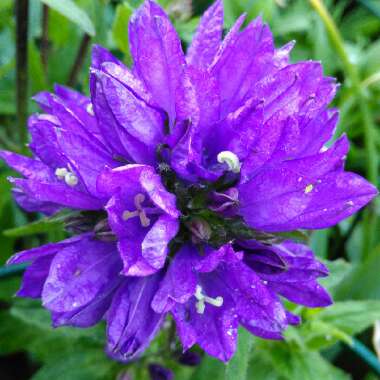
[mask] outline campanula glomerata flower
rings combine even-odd
[[[34,97],[43,111],[29,118],[32,158],[2,151],[1,157],[24,178],[12,178],[15,199],[24,210],[51,215],[61,213],[70,236],[65,240],[18,253],[10,259],[10,263],[29,262],[18,296],[41,298],[43,306],[51,312],[54,326],[89,327],[104,319],[107,323],[107,353],[117,360],[130,361],[141,355],[172,314],[184,352],[197,343],[208,354],[227,362],[235,352],[239,324],[255,335],[268,339],[281,339],[286,327],[300,323],[300,318],[284,308],[283,298],[308,307],[326,307],[333,301],[317,280],[329,272],[305,244],[283,235],[293,231],[327,228],[348,217],[368,203],[377,193],[376,188],[358,175],[343,170],[349,142],[345,136],[331,142],[338,119],[338,111],[328,108],[337,90],[336,81],[323,75],[321,64],[313,61],[290,63],[289,56],[293,43],[276,49],[269,27],[258,17],[244,28],[245,16],[241,16],[223,39],[223,1],[217,0],[204,14],[191,44],[184,55],[180,40],[167,15],[153,0],[146,0],[130,19],[129,34],[133,65],[131,70],[100,46],[94,46],[90,71],[90,98],[62,86],[56,86],[55,93],[42,92]]]

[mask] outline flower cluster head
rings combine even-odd
[[[338,118],[338,110],[327,109],[338,87],[333,79],[323,76],[321,63],[310,61],[291,64],[289,58],[292,43],[276,49],[269,27],[258,18],[243,28],[245,17],[241,16],[223,39],[223,1],[217,0],[204,15],[185,55],[180,40],[164,11],[152,0],[146,0],[130,19],[129,34],[133,66],[130,70],[101,46],[93,47],[89,98],[65,87],[56,86],[55,93],[40,92],[35,98],[44,113],[31,116],[29,122],[31,158],[3,151],[1,157],[24,178],[12,178],[15,200],[27,211],[37,211],[49,215],[68,209],[66,227],[72,236],[65,240],[18,253],[10,259],[10,263],[30,262],[18,296],[39,298],[51,313],[54,326],[89,327],[104,319],[107,323],[107,353],[117,360],[128,361],[137,358],[160,330],[169,313],[173,319],[184,351],[197,344],[210,355],[227,362],[236,350],[238,325],[263,338],[280,339],[287,326],[300,323],[299,318],[285,309],[282,298],[310,307],[325,307],[333,301],[316,280],[329,272],[304,243],[283,238],[290,231],[327,228],[349,216],[368,203],[377,193],[376,188],[355,174],[343,170],[349,142],[345,136],[330,144]]]

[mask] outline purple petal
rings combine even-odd
[[[18,264],[27,262],[31,262],[41,257],[50,256],[48,255],[54,254],[66,247],[71,245],[75,246],[76,244],[81,243],[83,239],[87,240],[90,234],[86,234],[82,235],[79,235],[62,241],[57,243],[51,243],[41,246],[27,250],[22,251],[15,254],[8,260],[7,264]]]
[[[150,305],[153,296],[157,289],[160,278],[160,274],[148,277],[140,278],[130,278],[126,279],[115,295],[109,312],[107,318],[107,335],[108,339],[107,350],[112,357],[118,360],[126,362],[137,358],[146,348],[159,330],[165,314],[159,314],[154,312]]]
[[[57,136],[58,120],[51,120],[55,117],[46,117],[46,115],[41,115],[37,117],[33,116],[29,118],[28,128],[32,138],[29,147],[36,156],[43,162],[51,168],[58,168],[66,167],[68,162],[67,158],[63,154],[59,146]]]
[[[36,200],[33,196],[26,195],[21,189],[15,188],[12,191],[13,196],[18,205],[25,210],[29,212],[39,212],[49,216],[54,214],[59,211],[62,207],[56,204],[48,202],[40,201]]]
[[[135,97],[154,107],[158,107],[157,106],[154,99],[152,95],[146,88],[144,83],[131,72],[128,67],[110,62],[104,62],[99,69],[110,76],[116,80],[132,93]]]
[[[64,86],[58,85],[54,85],[55,93],[64,100],[66,104],[86,127],[90,131],[99,138],[100,138],[99,130],[96,119],[94,115],[90,98],[70,88]]]
[[[158,270],[164,266],[169,249],[168,246],[170,241],[174,238],[178,231],[179,227],[179,220],[168,215],[161,215],[145,236],[141,246],[142,250],[142,256],[150,266]]]
[[[99,123],[99,129],[104,139],[115,154],[128,162],[154,163],[155,161],[153,153],[145,144],[129,134],[127,130],[121,126],[113,112],[112,106],[116,104],[109,104],[109,99],[108,95],[110,79],[101,71],[92,70],[91,75],[91,95],[95,113]]]
[[[302,228],[313,229],[330,227],[351,215],[370,201],[377,193],[376,188],[361,177],[355,174],[342,171],[342,165],[347,149],[347,142],[342,138],[331,148],[327,151],[317,155],[295,160],[289,160],[275,166],[270,166],[261,171],[248,182],[239,187],[240,212],[248,224],[255,228],[267,231],[288,231]]]
[[[180,214],[176,207],[176,197],[171,193],[169,193],[163,185],[161,179],[161,177],[150,170],[146,170],[141,173],[140,178],[140,182],[142,187],[147,193],[154,204],[169,215],[174,218],[179,217]]]
[[[152,275],[156,273],[157,269],[151,266],[142,256],[142,242],[145,235],[145,231],[139,231],[140,233],[135,235],[133,239],[129,238],[120,238],[119,240],[118,247],[124,266],[122,274],[126,276],[133,276],[144,277]]]
[[[86,188],[90,194],[96,197],[100,197],[96,187],[96,180],[101,171],[107,166],[112,167],[116,166],[116,162],[114,161],[109,153],[102,150],[95,144],[91,141],[86,139],[81,136],[70,131],[61,130],[57,132],[58,143],[62,151],[69,160],[70,165],[80,176],[83,181]]]
[[[55,181],[56,179],[49,167],[40,161],[8,151],[0,151],[0,157],[6,162],[8,166],[17,171],[25,177],[29,179],[45,181]]]
[[[49,99],[52,110],[52,113],[58,120],[61,128],[71,133],[77,134],[90,141],[95,145],[97,145],[98,149],[107,152],[107,149],[104,144],[101,138],[97,137],[88,127],[80,117],[80,116],[75,113],[66,102],[56,95],[50,93]]]
[[[333,303],[331,297],[325,289],[314,280],[314,281],[299,282],[295,283],[295,282],[290,283],[272,282],[268,283],[268,286],[275,292],[280,294],[284,297],[295,303],[303,305],[310,307],[327,307]]]
[[[290,56],[289,58],[290,52],[293,48],[295,44],[295,41],[291,41],[280,48],[275,50],[274,56],[273,59],[275,63],[275,66],[280,69],[288,65],[289,64]]]
[[[235,352],[236,348],[238,321],[235,308],[235,304],[230,294],[230,290],[225,285],[223,281],[213,274],[206,274],[199,278],[204,291],[209,297],[223,297],[223,305],[219,307],[207,304],[203,314],[199,314],[196,310],[195,301],[195,297],[192,298],[184,305],[177,304],[172,311],[177,327],[177,331],[185,351],[189,349],[192,345],[196,343],[210,355],[215,357],[225,362],[229,360]]]
[[[230,291],[236,303],[236,311],[243,326],[256,335],[271,339],[280,339],[282,331],[287,327],[287,319],[285,311],[282,305],[273,292],[265,286],[255,272],[243,263],[239,262],[232,264],[226,265],[224,270],[221,272],[221,276],[232,291]]]
[[[163,141],[163,121],[160,114],[152,108],[147,105],[145,101],[139,99],[125,86],[115,79],[102,72],[97,72],[96,74],[101,83],[105,97],[112,113],[121,128],[134,138],[143,143],[152,147]]]
[[[154,297],[151,305],[154,311],[158,313],[165,313],[169,311],[174,307],[176,303],[185,303],[190,297],[194,295],[196,288],[196,277],[192,267],[193,255],[192,248],[188,246],[184,246],[180,251],[176,253],[173,260],[170,264],[169,268]]]
[[[194,96],[190,89],[191,85],[186,74],[186,61],[181,47],[181,43],[176,32],[164,11],[154,1],[148,0],[134,13],[131,19],[129,27],[130,45],[134,63],[134,69],[137,74],[157,101],[160,107],[167,112],[169,118],[169,122],[172,129],[176,120],[186,120],[192,117],[197,108]]]
[[[319,277],[324,277],[328,275],[328,269],[322,263],[317,260],[310,249],[305,245],[295,243],[291,241],[285,241],[283,243],[271,246],[266,246],[262,245],[255,249],[246,251],[244,258],[245,263],[250,267],[263,279],[268,281],[285,282],[301,282],[313,280]]]
[[[251,153],[243,163],[242,172],[242,181],[245,182],[251,178],[262,168],[264,164],[273,164],[287,160],[318,154],[323,146],[331,137],[337,121],[337,115],[329,116],[329,112],[324,111],[317,117],[304,125],[300,118],[288,117],[284,119],[279,112],[274,115],[260,128],[256,128],[256,133],[252,142],[251,149]],[[343,137],[340,143],[342,149],[348,149],[348,143]]]
[[[120,192],[114,195],[107,204],[106,208],[108,216],[108,222],[112,230],[118,237],[118,249],[124,265],[123,273],[126,275],[141,276],[146,276],[155,273],[158,269],[153,268],[145,259],[142,255],[142,244],[146,235],[149,231],[148,227],[143,227],[140,222],[139,218],[131,218],[127,221],[122,218],[123,212],[126,210],[131,210],[133,206],[133,201],[129,200],[130,203],[126,202],[126,197]]]
[[[87,328],[93,326],[102,320],[110,306],[116,289],[119,284],[119,281],[112,281],[104,291],[93,300],[86,305],[78,308],[73,311],[60,313],[52,312],[53,327],[66,326],[71,326],[83,328]]]
[[[213,249],[205,246],[203,256],[198,256],[195,261],[195,265],[194,266],[197,272],[206,273],[214,271],[219,265],[223,262],[231,263],[240,261],[243,256],[242,252],[235,252],[230,244],[226,244],[218,249]]]
[[[86,305],[104,292],[112,281],[118,280],[117,276],[121,269],[121,263],[114,244],[110,243],[106,243],[94,240],[84,240],[76,246],[69,246],[58,252],[52,262],[49,275],[45,283],[42,294],[43,305],[50,310],[57,312],[69,312]]]
[[[334,80],[330,78],[323,77],[323,71],[320,63],[312,61],[301,62],[287,66],[266,77],[255,86],[252,87],[249,96],[258,99],[264,99],[266,120],[269,120],[273,115],[278,114],[278,118],[283,120],[291,116],[301,116],[301,109],[305,119],[311,120],[320,113],[323,108],[325,108],[334,97],[337,86]],[[319,96],[320,92],[324,96]]]
[[[164,212],[173,217],[179,217],[179,212],[176,207],[176,200],[175,196],[167,191],[161,181],[160,176],[155,173],[153,168],[147,165],[126,165],[112,170],[108,169],[104,170],[100,175],[98,179],[98,191],[111,195],[120,189],[121,189],[124,194],[126,199],[131,198],[139,192],[146,193],[154,204]]]
[[[96,69],[100,69],[102,65],[106,62],[111,62],[117,65],[124,66],[121,61],[120,61],[106,49],[104,47],[95,44],[92,48],[91,65],[93,67]]]
[[[289,325],[293,325],[294,326],[299,325],[302,321],[301,317],[292,313],[288,311],[286,311],[287,321]]]
[[[37,201],[54,203],[63,206],[75,209],[94,210],[100,209],[103,205],[100,200],[90,195],[70,187],[64,183],[46,183],[33,180],[15,179],[10,180],[15,186],[19,188],[27,195]]]
[[[200,68],[207,68],[212,62],[217,52],[220,47],[223,29],[223,4],[222,0],[216,0],[214,4],[206,11],[202,17],[191,44],[188,49],[187,54],[187,62]]]
[[[216,77],[213,76],[209,71],[200,69],[193,67],[189,67],[189,74],[194,87],[197,100],[200,112],[198,131],[204,134],[216,123],[220,120],[221,109],[219,84]]]
[[[269,73],[273,65],[272,61],[274,52],[273,39],[268,26],[263,24],[260,17],[253,22],[242,32],[236,38],[231,39],[231,43],[225,47],[223,52],[215,63],[212,68],[212,73],[217,76],[220,84],[222,107],[225,115],[230,112],[235,110],[241,101],[245,99],[255,84],[263,77]]]
[[[50,103],[50,93],[46,91],[43,91],[36,94],[31,98],[35,101],[36,101],[39,106],[43,111],[47,113],[51,113],[52,111],[52,109]]]
[[[54,254],[49,254],[51,255],[43,256],[38,258],[28,267],[24,273],[21,286],[16,295],[20,297],[39,298],[41,297],[42,292],[45,281],[49,273],[50,266],[54,256]]]

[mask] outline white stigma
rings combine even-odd
[[[140,222],[143,227],[148,227],[150,224],[150,220],[147,216],[144,209],[143,208],[142,204],[145,200],[145,195],[141,193],[138,193],[134,198],[134,204],[137,210],[133,211],[125,210],[122,215],[122,218],[125,222],[134,217],[138,217],[140,218]]]
[[[94,112],[92,103],[89,103],[86,107],[86,109],[87,113],[91,115],[92,116],[94,116]]]
[[[229,170],[235,173],[239,173],[241,168],[241,164],[239,159],[237,155],[234,153],[230,151],[221,151],[217,156],[217,161],[220,163],[224,163],[228,165]]]
[[[64,180],[66,184],[72,187],[76,186],[77,185],[79,181],[77,176],[76,175],[65,168],[58,168],[55,170],[55,174],[60,180]]]
[[[313,184],[310,184],[306,186],[304,192],[305,194],[309,194],[313,189],[314,188]]]
[[[66,175],[67,174],[69,173],[67,169],[65,168],[57,168],[55,171],[55,175],[60,179],[64,179]]]
[[[66,173],[65,180],[66,184],[72,187],[76,186],[77,185],[79,181],[78,182],[78,177],[74,174],[70,172],[67,175]]]
[[[204,294],[203,291],[202,287],[199,285],[196,286],[196,291],[194,295],[197,300],[196,305],[196,310],[198,314],[204,314],[205,308],[207,303],[216,307],[221,307],[223,304],[223,297],[219,296],[215,298],[209,297]]]

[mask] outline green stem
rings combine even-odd
[[[366,150],[366,172],[368,180],[376,185],[377,179],[378,157],[376,149],[375,127],[369,106],[361,82],[359,73],[357,67],[351,62],[345,49],[343,40],[335,23],[325,6],[321,0],[309,0],[312,6],[316,11],[324,23],[330,39],[335,48],[338,55],[342,62],[343,68],[347,77],[351,82],[352,89],[356,97],[363,125],[365,150]],[[367,257],[372,247],[376,229],[376,217],[373,203],[365,212],[364,219],[364,232],[362,254],[363,258]]]
[[[49,7],[45,4],[43,5],[42,24],[42,29],[41,50],[41,61],[43,65],[45,74],[46,79],[47,78],[48,64],[49,42]]]
[[[0,267],[0,279],[6,278],[18,275],[23,273],[26,268],[27,268],[28,264],[23,263],[21,264],[17,264],[6,266]]]
[[[352,345],[348,345],[352,350],[353,351],[359,356],[375,371],[377,375],[380,375],[380,362],[375,354],[371,351],[362,343],[358,340],[354,338],[353,339]]]
[[[69,75],[69,80],[68,78],[67,85],[69,86],[73,86],[76,84],[77,78],[79,74],[83,64],[86,57],[87,51],[89,47],[91,39],[91,35],[85,34],[82,39],[81,43],[78,49],[77,55]]]
[[[28,24],[29,4],[29,0],[16,0],[15,6],[16,24],[16,107],[17,113],[18,141],[22,149],[27,140],[27,132],[26,125],[28,110]]]

